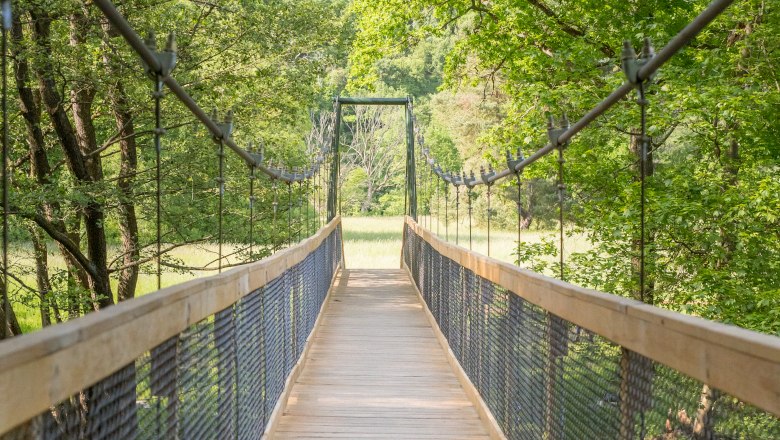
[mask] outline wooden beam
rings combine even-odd
[[[581,287],[535,273],[445,242],[407,216],[406,224],[436,251],[486,279],[564,319],[622,346],[776,415],[780,417],[780,338],[655,307],[630,299]]]
[[[180,333],[193,324],[230,306],[246,295],[258,289],[304,259],[324,241],[341,224],[338,215],[316,234],[298,244],[257,262],[238,267],[218,275],[193,280],[124,302],[71,321],[46,328],[34,333],[13,338],[0,344],[0,387],[7,396],[20,396],[15,399],[0,399],[0,435],[39,414],[68,397],[94,384],[123,367],[169,338]]]

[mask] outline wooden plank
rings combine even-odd
[[[407,217],[406,222],[419,236],[444,256],[458,262],[476,274],[505,288],[517,295],[572,323],[598,334],[618,344],[774,414],[780,417],[780,338],[655,307],[633,300],[580,287],[522,269],[443,241]]]
[[[303,369],[291,390],[277,427],[269,433],[269,438],[385,438],[446,439],[460,438],[489,439],[489,433],[455,375],[406,274],[400,270],[352,270],[337,283]]]
[[[0,399],[0,434],[5,432],[37,415],[71,395],[92,385],[123,367],[144,353],[193,324],[226,308],[301,261],[324,241],[332,231],[340,227],[340,218],[336,217],[315,235],[298,244],[261,261],[241,266],[218,275],[197,279],[128,301],[65,323],[51,326],[31,334],[20,336],[0,343],[0,390],[11,396],[24,396],[24,399]]]

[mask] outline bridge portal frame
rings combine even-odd
[[[347,97],[337,96],[333,99],[335,116],[334,135],[332,141],[332,150],[330,173],[330,180],[327,209],[328,213],[328,220],[333,219],[340,211],[338,184],[340,169],[340,136],[343,105],[380,105],[405,106],[406,134],[406,149],[404,209],[404,214],[417,220],[416,172],[415,161],[413,98],[409,96],[401,98],[385,97]]]

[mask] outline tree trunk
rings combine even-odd
[[[109,86],[108,94],[117,129],[121,154],[119,175],[117,181],[117,186],[120,195],[119,206],[119,226],[122,240],[123,262],[124,269],[120,270],[117,295],[120,302],[134,297],[139,271],[138,265],[139,253],[138,225],[134,201],[134,178],[137,168],[137,150],[133,119],[123,85],[119,79],[120,73],[116,62],[110,55],[110,50],[104,50],[103,60],[108,77],[116,79]],[[109,37],[108,25],[104,23],[103,27],[105,43],[103,47],[107,49]]]
[[[29,66],[26,58],[21,52],[21,47],[23,36],[23,30],[20,18],[21,14],[17,14],[14,19],[11,31],[11,53],[13,61],[15,83],[19,97],[19,108],[27,129],[27,140],[30,151],[30,174],[42,188],[50,185],[51,169],[49,164],[43,132],[41,128],[40,105],[40,93],[34,91],[28,86],[29,74]],[[59,249],[65,261],[70,280],[68,290],[70,295],[81,289],[88,289],[88,281],[87,274],[74,257],[62,244],[58,243]],[[74,243],[78,243],[78,231],[72,234],[68,232],[65,222],[61,218],[61,206],[56,200],[48,200],[41,203],[40,210],[53,227],[65,235],[69,235]],[[56,302],[52,298],[52,305],[55,311],[55,316],[59,323],[61,319]],[[79,313],[72,313],[75,318]]]
[[[100,155],[96,152],[98,148],[93,120],[92,106],[96,92],[91,78],[86,78],[82,81],[75,83],[70,92],[71,98],[71,105],[76,137],[87,174],[85,181],[92,182],[98,182],[103,180],[103,173]],[[107,245],[103,228],[104,218],[103,208],[94,199],[87,204],[85,211],[85,223],[88,242],[88,253],[91,260],[96,263],[99,277],[92,280],[92,298],[94,310],[113,304],[107,269]],[[70,29],[70,46],[77,47],[84,44],[89,27],[85,16],[79,13],[74,13],[69,17]]]
[[[716,402],[720,396],[719,392],[705,384],[702,388],[701,396],[699,406],[693,426],[692,432],[694,440],[715,440],[714,423],[714,418],[712,415]]]
[[[366,198],[361,208],[361,213],[365,214],[369,213],[372,205],[374,193],[373,185],[369,178],[367,185],[367,189]]]
[[[12,337],[22,333],[18,320],[12,307],[8,307],[10,311],[10,316],[6,317],[5,311],[6,309],[5,296],[2,290],[4,287],[0,282],[0,340]],[[8,322],[8,326],[6,328],[6,321]]]
[[[48,264],[48,256],[47,247],[40,229],[32,225],[29,229],[34,252],[34,257],[36,265],[36,284],[38,291],[40,305],[39,305],[42,327],[48,327],[51,323],[50,311],[51,297],[51,287],[49,279]]]
[[[35,67],[44,104],[49,114],[53,126],[65,154],[66,163],[77,183],[86,189],[95,181],[89,169],[95,170],[97,165],[93,164],[88,167],[72,125],[63,107],[63,103],[53,77],[53,68],[45,56],[40,64]],[[83,207],[84,224],[87,238],[87,254],[90,266],[89,281],[96,308],[104,307],[113,304],[113,298],[107,266],[107,247],[103,226],[105,219],[103,207],[93,196],[89,196]],[[30,12],[34,25],[33,39],[39,50],[45,53],[50,53],[50,31],[51,19],[45,11],[36,10]]]

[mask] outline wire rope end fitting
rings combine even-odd
[[[465,171],[462,174],[462,175],[461,179],[463,183],[469,190],[473,188],[477,185],[477,180],[473,171],[470,171],[468,175]]]
[[[254,161],[250,165],[250,167],[255,168],[259,167],[263,164],[264,160],[264,145],[263,140],[259,141],[259,146],[255,146],[254,142],[249,141],[246,151],[250,157]]]

